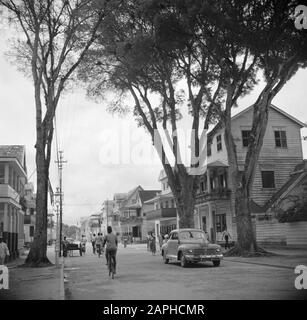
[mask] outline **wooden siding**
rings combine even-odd
[[[268,200],[289,180],[290,174],[294,169],[296,165],[302,162],[302,159],[298,158],[284,158],[278,159],[268,158],[265,161],[260,159],[257,166],[255,175],[251,194],[253,199],[257,204],[261,205],[265,205]],[[275,189],[262,189],[262,180],[261,171],[270,170],[274,171],[275,179]]]
[[[255,174],[253,186],[251,194],[254,201],[260,205],[265,205],[268,200],[285,184],[297,164],[301,163],[303,159],[303,155],[301,139],[300,126],[285,116],[271,108],[269,112],[268,124],[264,139],[263,144]],[[232,121],[232,132],[237,148],[238,161],[240,170],[244,170],[244,164],[247,148],[243,148],[242,141],[241,130],[250,130],[252,123],[253,109],[251,109]],[[225,132],[223,128],[216,132],[213,138],[212,151],[212,156],[208,158],[208,163],[218,160],[227,163],[227,154],[224,139],[222,139],[223,150],[217,153],[216,144],[216,136]],[[275,189],[262,189],[261,170],[271,170],[275,172]],[[275,143],[274,130],[286,130],[287,140],[287,148],[276,148]],[[229,175],[228,179],[231,188],[231,178]],[[232,204],[234,209],[234,200],[232,195]]]
[[[264,138],[262,149],[259,157],[259,161],[263,160],[265,161],[269,158],[279,159],[283,158],[288,159],[294,158],[295,159],[303,159],[303,155],[301,139],[300,126],[288,118],[271,108],[270,107],[267,129]],[[237,148],[238,160],[239,162],[244,163],[247,149],[242,144],[242,140],[241,131],[251,129],[253,113],[253,108],[236,119],[232,121],[232,133],[236,143]],[[276,148],[275,143],[274,130],[282,130],[286,131],[287,141],[287,148]]]
[[[299,222],[285,223],[281,223],[274,219],[275,220],[269,221],[256,221],[256,232],[257,242],[260,244],[281,244],[295,246],[300,246],[307,245],[307,222],[303,221]]]

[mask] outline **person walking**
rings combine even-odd
[[[0,265],[4,265],[5,260],[6,256],[10,256],[10,253],[6,243],[4,242],[2,237],[0,237]]]
[[[231,238],[230,234],[227,230],[227,229],[226,227],[222,235],[222,240],[225,239],[225,249],[230,248],[229,242],[229,238]]]
[[[156,241],[155,234],[151,234],[150,247],[152,254],[153,255],[155,255],[156,251]]]
[[[96,235],[95,232],[92,236],[91,241],[93,250],[93,254],[96,254]]]
[[[106,245],[105,255],[107,260],[107,265],[108,263],[108,259],[113,257],[114,259],[114,274],[116,274],[116,256],[118,245],[118,240],[116,235],[112,233],[112,228],[113,227],[109,226],[107,228],[107,236],[106,234],[103,240],[103,244],[102,247],[104,247]]]
[[[150,234],[148,233],[146,237],[147,245],[147,251],[150,251]]]
[[[102,248],[103,240],[102,233],[98,233],[98,234],[95,240],[96,250],[98,254],[99,259],[102,252]]]

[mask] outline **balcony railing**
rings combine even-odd
[[[123,223],[142,223],[143,220],[142,217],[133,216],[129,217],[127,217],[121,216],[120,218],[120,222]]]
[[[230,199],[231,191],[230,189],[226,188],[221,188],[219,189],[215,189],[208,193],[208,191],[202,192],[196,195],[196,203],[206,202],[207,201],[222,200],[226,200]]]
[[[176,208],[160,208],[162,209],[153,210],[146,213],[146,216],[147,220],[150,220],[162,218],[177,217]]]

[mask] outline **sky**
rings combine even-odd
[[[77,88],[67,94],[60,101],[56,118],[57,135],[54,139],[52,158],[50,169],[50,178],[54,191],[58,185],[58,173],[56,163],[56,139],[58,143],[58,149],[64,151],[64,158],[67,162],[63,169],[63,186],[64,198],[63,219],[64,223],[75,224],[83,217],[99,212],[104,200],[113,198],[114,193],[120,193],[127,192],[139,185],[146,189],[161,189],[157,178],[162,167],[152,147],[150,138],[143,128],[138,128],[131,114],[124,117],[110,114],[107,110],[108,101],[97,103],[87,98],[84,89]],[[12,65],[4,55],[7,50],[8,30],[1,29],[0,34],[2,40],[0,44],[0,144],[26,145],[27,171],[29,180],[35,184],[36,179],[35,168],[35,111],[33,87],[31,80],[27,78]],[[307,124],[307,103],[306,95],[307,69],[299,71],[284,87],[273,101],[275,105],[301,121]],[[252,93],[239,101],[239,108],[234,112],[239,112],[254,102],[261,89],[261,83]],[[307,141],[302,141],[304,153],[304,158],[307,158]],[[302,136],[307,136],[307,129],[302,129]]]

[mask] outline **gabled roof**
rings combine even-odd
[[[307,127],[307,125],[289,114],[284,111],[276,106],[272,104],[270,106],[271,110],[272,109],[286,117],[298,125],[302,128],[305,127]],[[216,132],[217,131],[223,127],[223,125],[221,121],[219,121],[216,125],[208,134],[208,139],[212,138],[213,136]],[[247,108],[243,110],[237,114],[231,117],[232,120],[234,120],[240,117],[244,114],[252,109],[253,109],[254,105],[252,105]]]
[[[126,193],[118,193],[114,194],[113,200],[115,201],[119,200],[123,200],[129,195]]]
[[[159,190],[144,190],[139,192],[139,196],[141,200],[142,203],[144,203],[144,202],[153,198],[161,191]]]
[[[291,175],[288,181],[276,192],[266,204],[264,207],[265,211],[269,209],[280,200],[286,197],[286,196],[303,178],[307,176],[307,160],[304,160],[302,163],[296,166],[294,171]]]
[[[0,145],[0,158],[16,158],[19,163],[24,170],[26,171],[25,151],[25,146],[19,145]]]

